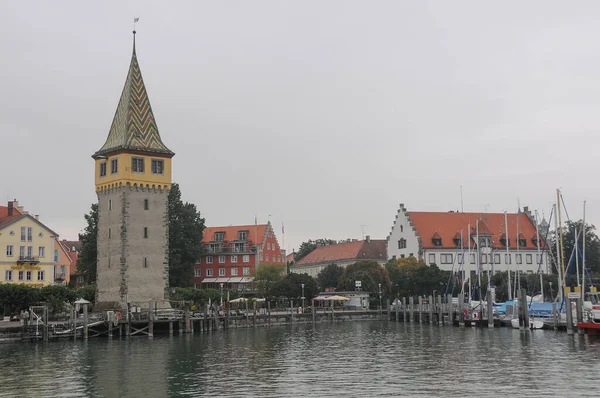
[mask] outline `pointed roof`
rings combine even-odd
[[[98,156],[121,150],[131,150],[161,154],[171,157],[175,154],[165,146],[160,137],[156,122],[154,117],[137,58],[135,46],[135,30],[132,57],[126,80],[108,136],[104,145],[93,155],[94,159]]]

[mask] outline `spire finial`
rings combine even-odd
[[[133,52],[135,55],[135,36],[137,32],[136,33],[135,24],[139,21],[139,17],[135,18],[134,17],[133,24]]]

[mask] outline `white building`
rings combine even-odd
[[[548,249],[540,231],[536,231],[535,221],[527,207],[519,214],[489,213],[436,212],[409,212],[401,203],[387,241],[387,255],[389,259],[413,256],[424,261],[426,265],[436,264],[442,271],[474,271],[478,269],[484,272],[519,271],[530,273],[549,272]]]

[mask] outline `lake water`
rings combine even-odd
[[[373,321],[352,322],[251,329],[233,329],[216,333],[154,338],[133,337],[128,340],[93,339],[88,341],[0,345],[0,397],[137,397],[216,396],[252,397],[329,396],[362,397],[385,396],[482,396],[486,395],[553,396],[598,396],[600,381],[600,339],[586,336],[567,336],[565,332],[540,331],[526,332],[505,328],[495,330]]]

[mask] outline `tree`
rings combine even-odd
[[[283,279],[283,274],[285,271],[285,266],[281,264],[261,264],[254,272],[254,282],[260,296],[266,298],[264,299],[269,300],[274,296],[276,284]]]
[[[181,199],[181,193],[178,184],[174,183],[171,187],[168,199],[169,241],[169,284],[173,287],[183,287],[190,286],[192,280],[193,268],[200,256],[202,250],[200,245],[205,227],[205,220],[197,209],[195,205],[188,202],[183,203]]]
[[[285,297],[289,299],[292,299],[298,303],[300,302],[301,298],[305,296],[305,303],[308,302],[318,295],[318,287],[315,279],[307,274],[289,273],[275,285],[273,291],[273,296],[280,297]],[[302,294],[302,286],[304,283],[304,296]]]
[[[323,291],[327,288],[334,288],[338,286],[340,279],[344,272],[344,267],[334,264],[329,264],[318,273],[317,278],[319,286]]]
[[[596,226],[585,223],[585,231],[586,267],[591,272],[600,273],[600,238],[595,234]],[[568,265],[575,246],[575,230],[578,230],[578,243],[580,260],[579,262],[581,267],[583,244],[582,234],[581,234],[583,222],[580,220],[576,222],[567,221],[562,229],[563,237],[563,241],[565,268],[566,269]],[[554,230],[549,234],[548,243],[553,254],[556,259],[556,243],[557,235]],[[573,256],[570,274],[574,273],[575,256]],[[555,267],[552,267],[552,272],[556,272]]]
[[[384,296],[388,296],[390,293],[391,284],[389,275],[387,270],[374,261],[360,261],[355,263],[351,264],[346,267],[338,285],[338,289],[342,290],[351,291],[355,290],[355,281],[361,281],[361,287],[363,291],[370,292],[373,297],[379,294],[379,284],[381,284],[381,291]]]
[[[325,245],[336,244],[335,240],[320,238],[322,239],[311,240],[304,242],[300,245],[299,249],[294,258],[294,262],[297,262],[314,250],[320,245],[325,246]]]
[[[87,224],[83,233],[78,235],[81,243],[81,247],[76,264],[77,271],[83,276],[86,283],[95,283],[97,274],[97,259],[98,255],[97,250],[98,222],[98,204],[95,203],[91,205],[90,213],[84,216]]]
[[[435,291],[440,294],[444,294],[450,277],[450,272],[446,271],[441,271],[436,265],[426,266],[424,262],[411,256],[411,257],[387,261],[385,268],[390,274],[392,297],[406,297],[418,295],[431,295]],[[458,280],[450,279],[449,293],[456,284],[460,290],[460,284]]]

